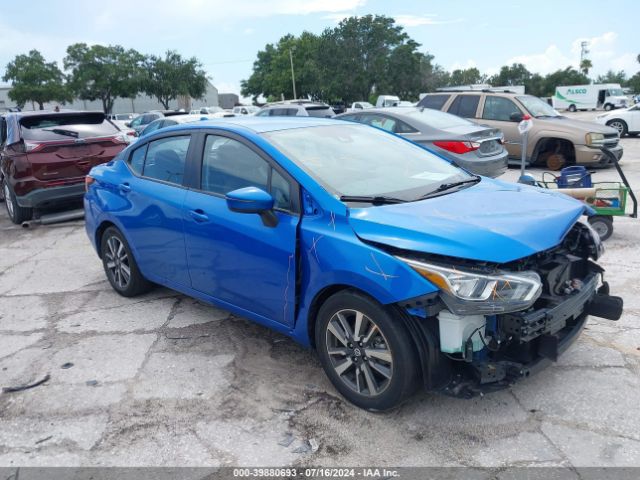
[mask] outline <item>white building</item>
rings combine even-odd
[[[133,99],[127,98],[117,98],[114,102],[112,113],[140,113],[152,110],[162,110],[165,108],[154,98],[142,94]],[[182,108],[188,111],[193,108],[197,108],[210,106],[218,106],[218,89],[208,81],[207,90],[202,99],[193,99],[186,97],[182,97],[173,101],[169,104],[170,109],[178,109]],[[73,102],[63,105],[56,102],[47,103],[44,105],[45,109],[53,109],[56,105],[66,109],[87,110],[102,110],[102,104],[101,100],[91,101],[76,99]],[[0,112],[17,105],[7,96],[12,87],[8,86],[0,86]],[[38,104],[26,103],[23,110],[38,110]]]

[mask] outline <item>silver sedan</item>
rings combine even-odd
[[[362,112],[337,115],[338,119],[349,120],[370,125],[395,133],[426,147],[452,161],[456,164],[476,174],[495,178],[503,174],[507,169],[508,153],[503,144],[503,134],[499,129],[483,126],[454,115],[430,109],[407,107],[372,108]]]

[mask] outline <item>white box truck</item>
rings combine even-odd
[[[613,84],[595,84],[583,85],[561,86],[556,87],[555,93],[552,99],[552,104],[555,109],[572,111],[581,110],[593,110],[598,109],[611,110],[615,108],[626,108],[628,100],[624,94],[620,85],[611,83]]]

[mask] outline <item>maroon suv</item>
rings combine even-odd
[[[123,133],[100,112],[66,111],[59,112],[35,111],[31,112],[12,112],[0,117],[0,179],[8,213],[12,221],[17,224],[32,218],[34,208],[43,208],[80,199],[84,193],[84,178],[93,166],[108,162],[127,146]]]

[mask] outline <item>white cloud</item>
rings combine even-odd
[[[250,35],[254,33],[256,31],[252,28],[246,28],[243,30],[243,34],[246,35]]]
[[[507,60],[504,64],[523,63],[530,71],[545,74],[571,66],[575,68],[579,67],[581,47],[581,41],[587,41],[589,52],[586,57],[594,64],[589,76],[596,76],[605,72],[610,69],[617,71],[625,70],[630,76],[638,70],[635,54],[628,52],[621,52],[617,44],[618,36],[616,32],[606,32],[601,35],[588,38],[578,38],[573,41],[567,51],[555,44],[549,45],[543,52],[516,56]]]
[[[435,14],[414,15],[406,14],[394,15],[395,22],[407,28],[413,27],[458,23],[465,20],[461,18],[446,20],[438,20]]]
[[[465,63],[458,62],[454,62],[454,63],[450,65],[448,70],[451,71],[460,69],[460,70],[472,68],[478,68],[477,62],[471,59],[467,59]]]

